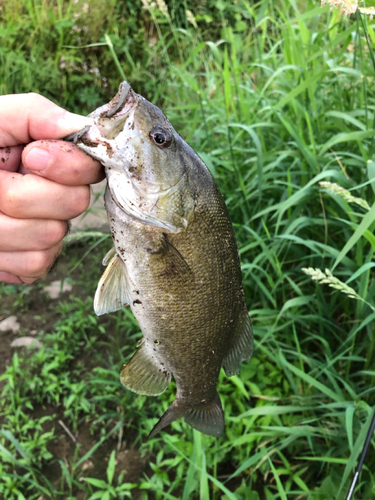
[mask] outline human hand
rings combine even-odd
[[[98,182],[104,178],[104,173],[100,163],[92,159],[72,144],[59,139],[84,127],[88,122],[87,118],[67,112],[42,96],[36,94],[0,95],[0,282],[13,283],[30,283],[45,275],[52,266],[62,248],[62,240],[68,229],[68,220],[77,216],[87,209],[90,199],[90,190],[88,184]]]

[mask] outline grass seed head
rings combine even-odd
[[[319,182],[320,186],[328,190],[330,193],[335,194],[341,197],[350,203],[355,203],[367,210],[370,210],[370,206],[368,205],[367,201],[361,198],[352,196],[350,192],[344,188],[335,183],[323,181],[324,182]]]
[[[350,298],[354,299],[359,300],[367,304],[373,311],[375,308],[370,304],[362,297],[352,288],[337,278],[332,273],[329,269],[325,269],[325,272],[317,268],[310,268],[302,268],[302,271],[311,276],[311,279],[316,281],[320,284],[328,284],[330,287],[340,291],[345,294]]]
[[[327,2],[325,0],[321,0],[321,5],[323,6],[327,3],[332,6],[332,8],[340,8],[342,13],[348,16],[355,13],[357,9],[363,14],[368,15],[372,18],[375,13],[375,8],[373,7],[368,8],[359,6],[358,0],[330,0]]]

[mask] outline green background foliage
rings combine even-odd
[[[100,259],[110,247],[110,240],[89,238],[67,248],[59,272],[74,283],[73,293],[36,318],[33,314],[33,295],[43,297],[43,284],[37,283],[25,288],[1,285],[0,315],[29,314],[38,325],[43,349],[18,352],[1,377],[0,493],[5,499],[70,498],[215,499],[232,500],[288,499],[343,500],[375,408],[374,329],[375,172],[374,153],[374,71],[370,49],[375,40],[374,24],[369,20],[355,15],[348,18],[308,0],[266,0],[256,3],[245,0],[141,2],[137,1],[93,1],[2,0],[0,15],[0,94],[36,91],[70,110],[85,114],[112,98],[124,74],[135,90],[162,108],[176,128],[205,161],[225,197],[238,240],[246,299],[254,327],[255,349],[251,362],[243,365],[240,376],[220,378],[219,388],[226,414],[226,434],[218,440],[200,434],[179,420],[170,429],[147,442],[147,434],[173,399],[173,386],[159,398],[138,397],[122,388],[117,377],[122,363],[130,357],[141,334],[128,309],[98,320],[92,312],[92,297],[101,272]],[[74,434],[86,428],[96,443],[88,450],[78,443],[70,460],[61,460],[49,450],[63,432],[57,421],[59,417]],[[125,480],[115,463],[125,445],[139,451],[147,465],[134,483]],[[354,498],[369,499],[375,496],[374,438]],[[337,279],[335,288],[312,281],[302,268],[330,269]],[[318,184],[324,181],[338,184],[369,204],[360,206]],[[81,466],[101,451],[104,458],[95,473]],[[48,471],[56,465],[58,471],[53,479]],[[349,285],[356,294],[344,293]]]

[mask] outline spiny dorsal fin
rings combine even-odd
[[[239,373],[241,362],[250,359],[253,349],[253,336],[251,322],[246,309],[240,315],[236,325],[236,330],[233,337],[232,347],[228,354],[224,359],[222,364],[227,376],[231,376]]]
[[[119,257],[116,254],[110,261],[98,284],[94,300],[94,311],[99,316],[106,313],[116,311],[122,308],[126,305],[130,303],[129,285],[128,282],[125,265]]]
[[[178,400],[175,400],[151,431],[149,438],[154,436],[159,431],[174,421],[184,416],[186,422],[194,428],[203,433],[215,437],[219,437],[223,434],[224,428],[224,417],[219,395],[217,392],[215,398],[213,401],[190,406],[179,405]]]
[[[143,342],[127,364],[122,368],[120,376],[120,381],[125,387],[138,394],[153,396],[163,393],[167,388],[171,380],[171,375],[153,356],[147,349],[147,348]]]

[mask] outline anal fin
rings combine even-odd
[[[121,371],[120,380],[125,387],[138,394],[154,396],[161,394],[166,390],[171,380],[171,374],[147,351],[146,346],[142,343],[134,355]]]
[[[115,255],[110,261],[98,284],[94,300],[94,311],[98,316],[121,309],[131,301],[129,291],[129,287],[125,265],[122,261],[119,256]],[[108,253],[104,260],[108,257]]]
[[[236,330],[233,337],[233,341],[231,349],[223,361],[223,367],[227,376],[231,376],[239,373],[241,362],[250,359],[253,349],[253,336],[251,322],[248,314],[246,308],[240,315],[236,325]]]

